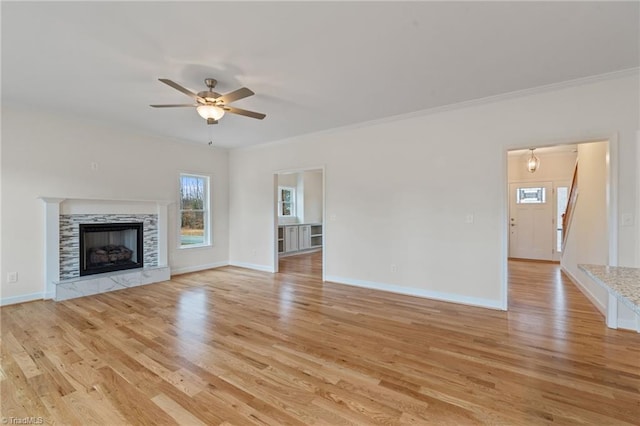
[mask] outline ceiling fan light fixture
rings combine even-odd
[[[527,169],[530,173],[534,173],[538,168],[540,164],[540,162],[539,158],[534,155],[534,152],[535,148],[530,148],[530,156],[527,161]]]
[[[225,113],[224,109],[214,105],[201,105],[196,108],[199,115],[206,120],[211,119],[216,121],[223,117],[224,113]]]

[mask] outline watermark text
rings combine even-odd
[[[44,424],[44,417],[2,417],[0,420],[3,425],[37,425]]]

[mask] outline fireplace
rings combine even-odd
[[[82,276],[143,267],[143,222],[116,222],[114,223],[101,223],[79,224],[79,240],[80,262],[79,274]]]

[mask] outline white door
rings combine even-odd
[[[311,226],[309,225],[301,225],[298,232],[299,234],[299,241],[298,250],[305,250],[311,248],[311,236],[310,232]]]
[[[298,226],[285,226],[285,252],[298,251],[298,245],[299,241],[298,232]]]
[[[509,227],[510,232],[509,245],[509,257],[517,258],[543,260],[552,260],[554,252],[554,225],[553,210],[554,200],[551,182],[531,182],[510,184],[510,204]]]

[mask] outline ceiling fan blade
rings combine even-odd
[[[254,92],[249,89],[245,87],[241,88],[221,96],[216,99],[217,102],[221,101],[226,104],[230,103],[234,101],[254,95]]]
[[[267,116],[265,114],[246,110],[243,109],[226,106],[224,106],[223,109],[228,112],[253,118],[258,119],[263,119]]]
[[[157,105],[150,105],[151,107],[158,108],[177,107],[196,107],[200,105],[201,104],[163,104]]]
[[[202,103],[205,103],[206,101],[195,93],[184,87],[172,81],[172,80],[160,78],[159,81],[160,81],[181,92],[189,96]]]

